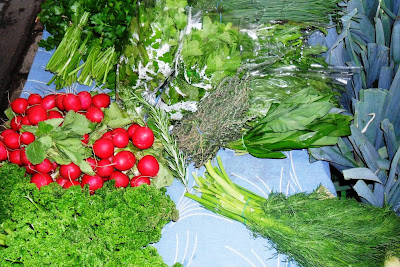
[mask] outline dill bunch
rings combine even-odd
[[[173,134],[177,141],[179,147],[187,156],[190,162],[194,162],[197,167],[201,166],[209,159],[215,156],[220,147],[225,145],[230,141],[240,138],[241,134],[240,130],[247,120],[246,113],[249,107],[249,83],[247,79],[236,76],[232,77],[228,77],[221,81],[217,88],[202,100],[199,103],[197,112],[185,115],[181,121],[177,123],[173,130]]]
[[[311,193],[298,193],[287,197],[280,193],[271,193],[268,198],[264,198],[232,182],[223,167],[221,160],[217,156],[218,166],[213,167],[209,160],[205,165],[207,171],[202,178],[193,175],[197,185],[194,189],[202,195],[186,193],[186,196],[200,203],[203,207],[221,215],[243,223],[257,236],[267,238],[269,242],[278,252],[286,255],[301,266],[310,267],[331,267],[344,266],[371,267],[382,266],[387,259],[393,256],[400,257],[400,219],[391,209],[369,206],[352,199],[345,199],[333,198],[321,187]]]

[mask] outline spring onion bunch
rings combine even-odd
[[[203,207],[221,215],[243,223],[256,235],[269,239],[270,243],[280,253],[285,254],[300,265],[309,267],[318,266],[330,267],[337,266],[382,266],[387,258],[400,255],[400,220],[392,210],[363,205],[355,200],[347,199],[332,198],[323,190],[317,190],[311,193],[298,193],[287,197],[281,193],[273,193],[266,199],[232,182],[225,171],[221,161],[218,156],[218,166],[213,167],[210,161],[205,164],[206,172],[203,177],[193,176],[198,186],[194,188],[202,195],[200,196],[186,192],[186,196],[200,203]]]

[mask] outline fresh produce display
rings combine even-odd
[[[334,106],[329,100],[329,96],[322,96],[317,91],[303,89],[303,90],[284,100],[280,103],[273,103],[266,116],[261,119],[249,122],[250,128],[244,132],[242,137],[235,141],[228,143],[227,147],[231,148],[240,153],[249,153],[255,157],[266,158],[286,158],[282,151],[333,145],[337,143],[339,137],[346,136],[350,134],[349,124],[353,117],[330,112]]]
[[[300,193],[287,197],[283,194],[271,193],[268,198],[264,198],[232,182],[223,167],[221,160],[217,158],[219,167],[214,167],[209,160],[205,165],[207,171],[203,178],[193,174],[197,184],[195,188],[202,196],[186,193],[185,195],[197,201],[204,207],[218,214],[243,223],[255,234],[269,239],[272,246],[302,266],[382,266],[387,258],[400,255],[400,220],[392,210],[363,205],[355,201],[330,197],[325,190],[317,190],[310,194]]]
[[[119,78],[119,87],[118,94],[121,99],[125,100],[129,95],[123,90],[126,88],[140,94],[143,90],[155,93],[166,81],[173,74],[175,67],[175,59],[187,22],[187,17],[185,13],[185,8],[187,4],[186,0],[173,1],[169,0],[157,0],[155,1],[143,1],[137,7],[137,16],[132,18],[129,30],[127,43],[123,49],[118,68]]]
[[[174,203],[169,197],[165,195],[165,190],[159,190],[152,186],[144,185],[123,189],[115,189],[113,182],[95,192],[92,196],[87,189],[82,190],[78,185],[65,190],[55,182],[38,190],[35,185],[29,183],[29,178],[23,176],[23,169],[14,164],[5,163],[0,169],[0,187],[3,193],[7,193],[0,203],[0,210],[6,212],[7,217],[1,217],[0,236],[0,266],[26,265],[33,266],[46,265],[69,266],[81,265],[90,266],[113,266],[117,265],[136,266],[166,266],[155,248],[149,245],[160,240],[162,227],[172,220],[176,221],[179,216]],[[14,183],[12,189],[6,185],[10,182]]]
[[[135,118],[122,110],[115,102],[111,102],[108,94],[81,92],[77,94],[67,93],[51,94],[44,97],[36,104],[30,105],[31,99],[18,98],[12,102],[6,113],[10,120],[9,124],[10,128],[3,131],[1,135],[1,158],[26,168],[27,173],[32,174],[31,182],[36,184],[39,189],[55,181],[65,188],[75,185],[89,185],[89,189],[93,192],[103,187],[104,183],[111,179],[116,180],[116,187],[126,187],[133,178],[140,175],[148,179],[148,184],[152,180],[161,180],[153,184],[157,187],[168,185],[172,178],[162,159],[163,148],[155,138],[152,130],[145,125],[141,126],[134,122]]]

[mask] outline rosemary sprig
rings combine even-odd
[[[176,178],[181,181],[188,191],[188,187],[187,166],[187,159],[183,152],[179,150],[178,146],[176,141],[170,133],[170,118],[168,113],[161,109],[157,108],[152,105],[141,96],[134,93],[130,91],[130,98],[125,102],[125,106],[130,109],[132,108],[126,105],[131,102],[138,103],[147,109],[150,116],[153,120],[156,127],[155,134],[158,139],[160,139],[168,156],[166,159],[169,167],[173,173]]]

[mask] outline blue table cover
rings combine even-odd
[[[180,262],[185,266],[197,266],[201,267],[234,266],[242,267],[249,266],[272,267],[285,266],[297,266],[294,262],[289,262],[285,256],[276,252],[270,245],[267,239],[256,237],[243,224],[220,216],[203,208],[196,202],[184,196],[185,188],[179,181],[175,180],[173,184],[167,189],[167,193],[176,204],[180,214],[180,219],[176,222],[171,222],[163,228],[161,241],[154,244],[168,265],[172,265],[176,262]],[[329,167],[327,163],[321,162],[310,163],[306,150],[301,150],[285,152],[287,159],[259,159],[248,155],[236,156],[233,151],[221,149],[218,153],[228,174],[234,182],[239,184],[266,198],[270,192],[281,192],[288,195],[298,192],[311,192],[321,184],[335,195],[335,189],[330,177]],[[44,95],[54,91],[54,85],[50,86],[45,85],[54,75],[45,70],[45,66],[54,51],[48,51],[39,47],[21,97],[28,97],[30,93],[37,93]],[[189,165],[188,175],[190,192],[195,192],[192,188],[194,183],[191,173],[195,172],[199,175],[203,174],[204,168],[196,169]],[[68,89],[76,92],[96,89],[87,86],[78,85]],[[42,38],[47,38],[49,34],[45,31]]]

